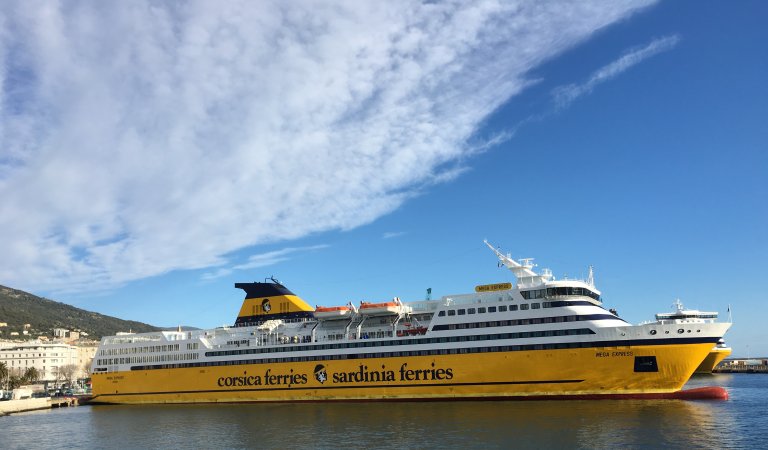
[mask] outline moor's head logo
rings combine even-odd
[[[265,313],[269,313],[271,310],[271,306],[269,302],[269,299],[264,299],[262,302],[261,307],[262,305],[262,309]]]
[[[326,370],[324,366],[320,364],[319,364],[315,366],[314,373],[315,377],[322,385],[328,378]]]

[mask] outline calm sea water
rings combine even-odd
[[[768,448],[768,376],[761,374],[720,374],[694,377],[686,387],[725,386],[731,395],[728,401],[635,400],[627,401],[538,401],[266,404],[226,405],[84,406],[18,414],[0,418],[0,448],[348,448],[457,448],[462,447],[507,448],[512,447],[560,448],[659,447],[682,448]]]

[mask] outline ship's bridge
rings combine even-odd
[[[599,302],[601,301],[600,292],[592,286],[590,286],[581,281],[569,280],[547,282],[546,285],[536,289],[521,289],[520,293],[524,299],[528,300],[533,299],[550,298],[554,298],[570,296],[584,296],[589,297]]]

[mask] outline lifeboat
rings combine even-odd
[[[417,328],[398,329],[396,333],[398,337],[421,335],[426,334],[428,328],[424,327],[415,327]]]
[[[349,317],[351,312],[351,308],[347,306],[323,307],[317,306],[314,312],[314,317],[319,320],[327,320],[344,319]]]
[[[360,313],[370,316],[397,315],[403,312],[406,312],[406,307],[400,302],[399,298],[395,298],[392,302],[372,303],[362,302],[359,309]]]

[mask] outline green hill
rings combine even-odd
[[[146,332],[159,330],[160,328],[140,322],[124,320],[84,310],[58,302],[39,297],[29,293],[0,285],[0,323],[7,322],[7,327],[0,327],[0,338],[8,339],[13,331],[19,332],[22,336],[23,324],[30,324],[29,336],[34,337],[41,335],[52,337],[53,328],[63,328],[71,330],[79,330],[87,333],[89,338],[99,339],[103,336],[113,335],[120,331]]]

